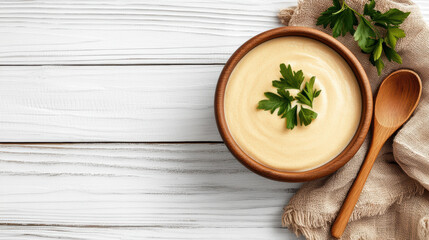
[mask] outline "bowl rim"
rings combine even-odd
[[[273,29],[266,31],[255,36],[243,44],[234,52],[225,65],[219,77],[215,93],[215,103],[214,101],[215,116],[218,130],[224,142],[229,150],[235,157],[239,161],[246,167],[252,171],[260,175],[273,180],[288,182],[299,182],[308,181],[326,176],[334,172],[348,162],[356,153],[364,141],[369,130],[373,113],[373,100],[371,88],[365,71],[359,61],[350,50],[337,40],[331,36],[318,30],[307,27],[295,27],[287,26]],[[254,160],[243,151],[235,141],[230,133],[226,122],[224,108],[224,99],[226,86],[232,72],[240,60],[251,50],[257,46],[269,40],[280,37],[285,37],[288,36],[296,36],[307,37],[323,43],[330,47],[344,58],[354,73],[358,82],[362,99],[362,112],[360,122],[353,138],[342,152],[332,160],[316,168],[309,170],[297,172],[290,172],[277,170],[264,165]]]

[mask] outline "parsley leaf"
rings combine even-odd
[[[363,17],[360,17],[360,22],[354,34],[354,40],[357,41],[359,46],[364,52],[369,53],[373,51],[375,42],[373,38],[376,36],[374,31],[371,26],[371,23]]]
[[[386,35],[385,40],[388,45],[394,49],[396,46],[397,40],[400,38],[404,38],[405,36],[405,32],[397,27],[389,27],[388,26]]]
[[[381,58],[379,58],[376,60],[374,60],[374,56],[372,52],[369,59],[371,63],[371,64],[375,66],[377,70],[378,74],[379,76],[384,68],[384,63]]]
[[[353,12],[350,8],[345,8],[345,9],[338,13],[337,14],[338,16],[333,28],[332,27],[334,37],[343,36],[344,36],[349,32],[353,35],[355,31],[354,27],[358,22],[356,17]]]
[[[329,8],[324,12],[322,14],[318,19],[316,25],[323,25],[325,29],[329,25],[332,30],[333,28],[333,36],[336,37],[340,36],[345,36],[349,32],[354,35],[354,25],[357,25],[358,22],[356,17],[351,9],[346,7],[340,4],[339,0],[333,0],[333,6]]]
[[[307,105],[311,107],[313,107],[313,99],[320,95],[321,90],[313,89],[315,79],[314,75],[310,80],[309,82],[305,83],[305,86],[303,90],[300,90],[302,91],[298,93],[295,99],[298,100],[299,103]]]
[[[383,39],[379,39],[378,42],[377,42],[373,52],[371,53],[370,58],[370,62],[376,67],[378,75],[381,75],[381,73],[384,68],[384,63],[381,58],[381,55],[383,51]]]
[[[380,11],[376,10],[375,9],[375,0],[370,0],[369,3],[365,4],[364,9],[364,15],[370,16],[372,20],[373,19],[378,17],[383,14]]]
[[[370,2],[364,6],[364,15],[366,15],[370,17],[374,22],[380,26],[387,28],[387,26],[392,25],[396,26],[402,24],[403,21],[409,16],[410,12],[403,12],[398,9],[394,8],[387,11],[388,12],[382,13],[376,9],[375,11],[375,0],[370,0]]]
[[[286,118],[286,128],[291,130],[296,126],[298,125],[297,114],[297,106],[294,106],[294,107],[288,110],[282,117],[282,118]]]
[[[410,13],[411,12],[403,12],[398,9],[394,8],[395,9],[391,9],[386,12],[382,14],[376,14],[373,16],[370,15],[372,20],[375,21],[375,22],[384,25],[382,24],[388,25],[386,26],[392,25],[396,26],[402,24],[403,21],[407,18]]]
[[[302,83],[304,79],[304,76],[302,70],[300,70],[297,72],[292,71],[290,64],[289,64],[287,68],[285,64],[281,64],[280,67],[280,72],[282,76],[282,78],[280,78],[280,81],[276,80],[273,81],[272,84],[275,87],[281,89],[300,89]]]
[[[373,60],[375,61],[381,57],[382,52],[383,48],[382,49],[383,39],[379,39],[377,45],[376,45],[374,50],[373,53]]]
[[[384,63],[380,57],[379,59],[375,61],[375,65],[379,76],[380,74],[381,76],[381,73],[385,66]]]
[[[299,112],[300,124],[303,125],[307,126],[308,125],[312,122],[312,120],[316,119],[318,115],[317,113],[309,109],[305,108],[302,106],[301,105],[301,110]]]
[[[257,109],[261,109],[265,110],[270,111],[271,115],[278,107],[279,109],[278,114],[279,116],[290,109],[291,105],[291,103],[294,99],[290,94],[288,90],[287,92],[283,89],[278,89],[277,92],[278,94],[273,93],[269,92],[265,92],[264,95],[269,99],[263,100],[261,100],[258,104],[258,105]]]
[[[324,28],[326,28],[329,24],[330,28],[333,28],[338,19],[338,16],[339,15],[335,14],[342,10],[342,7],[339,1],[340,0],[333,0],[333,6],[329,7],[326,11],[321,14],[321,15],[317,20],[317,25],[323,25]]]
[[[375,9],[375,0],[371,0],[365,4],[363,15],[347,5],[346,1],[333,0],[333,6],[329,7],[324,13],[323,11],[317,21],[317,25],[322,25],[325,29],[328,25],[332,30],[333,37],[344,36],[349,32],[353,35],[355,40],[363,52],[370,54],[370,61],[377,69],[378,75],[380,75],[384,66],[382,58],[383,53],[389,61],[393,61],[398,63],[402,63],[402,59],[395,50],[398,39],[405,37],[405,32],[398,26],[409,16],[410,12],[402,12],[401,10],[394,8],[383,13]],[[376,26],[386,29],[384,37]],[[357,25],[356,30],[353,27]],[[356,17],[358,17],[359,23]]]
[[[402,59],[398,53],[393,49],[389,47],[385,44],[383,44],[383,49],[388,60],[391,61],[398,62],[396,63],[402,64]]]

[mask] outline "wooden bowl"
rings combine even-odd
[[[308,181],[328,175],[340,168],[352,158],[361,146],[369,130],[373,111],[373,100],[370,85],[366,73],[357,58],[341,43],[329,35],[315,29],[304,27],[280,27],[262,33],[250,39],[234,52],[224,67],[219,78],[215,95],[215,113],[218,129],[226,145],[233,155],[245,166],[254,172],[260,175],[274,180],[290,182],[297,182]],[[230,76],[237,63],[251,50],[262,43],[272,39],[287,36],[298,36],[310,38],[321,42],[330,47],[343,57],[350,66],[356,77],[360,88],[362,101],[362,112],[360,122],[357,130],[353,138],[344,150],[336,157],[325,164],[314,169],[298,172],[288,172],[273,169],[263,165],[254,160],[243,151],[234,140],[228,129],[225,117],[224,108],[224,98],[226,86]]]

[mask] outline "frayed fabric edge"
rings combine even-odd
[[[283,9],[278,13],[278,17],[280,21],[282,24],[287,26],[289,23],[296,9],[296,7],[288,7],[290,8]]]
[[[315,214],[311,212],[297,211],[291,208],[285,207],[282,218],[282,226],[287,228],[294,233],[298,238],[301,234],[307,239],[314,240],[320,240],[324,239],[324,238],[314,233],[315,229],[320,228],[327,228],[331,223],[326,219],[333,219],[334,215],[325,215]]]
[[[328,229],[336,216],[336,214],[315,214],[311,212],[299,211],[287,206],[284,210],[282,217],[282,226],[287,228],[291,231],[298,237],[302,234],[306,239],[313,240],[320,240],[324,239],[324,236],[318,236],[315,230],[319,228]],[[393,204],[401,204],[405,199],[409,199],[416,195],[424,195],[425,188],[415,181],[409,188],[408,191],[403,193],[398,199],[388,206],[384,206],[372,204],[367,204],[361,207],[362,211],[358,213],[354,212],[351,217],[351,221],[359,220],[364,217],[371,217],[384,214]]]

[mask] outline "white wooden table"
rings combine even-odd
[[[295,0],[232,0],[228,1],[206,0],[177,1],[121,0],[38,0],[32,1],[2,0],[0,5],[0,142],[0,204],[0,239],[101,239],[295,239],[293,235],[281,227],[281,210],[299,185],[275,182],[260,177],[248,171],[235,160],[223,145],[216,129],[213,113],[213,94],[218,75],[228,57],[240,44],[257,33],[280,26],[275,14],[282,8],[296,4]],[[429,20],[429,3],[419,0],[423,13]]]

